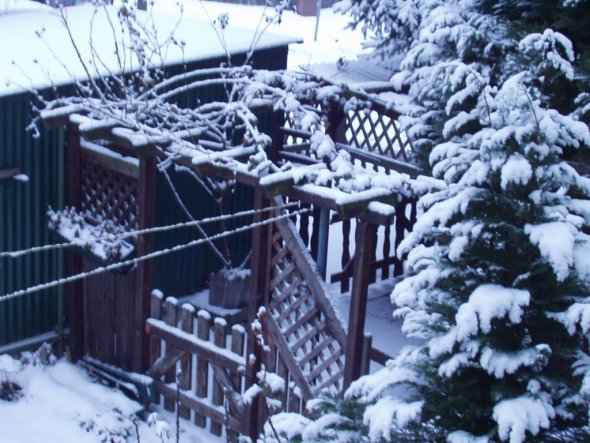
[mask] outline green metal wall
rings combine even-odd
[[[161,290],[167,295],[181,296],[190,294],[207,286],[209,274],[222,268],[222,264],[207,245],[201,245],[158,258],[154,262],[154,277],[153,286]],[[195,219],[219,215],[216,203],[197,184],[187,173],[176,172],[170,167],[169,174],[180,197]],[[177,204],[163,177],[158,173],[156,181],[156,206],[155,222],[156,226],[163,226],[188,220]],[[284,46],[259,51],[255,53],[252,62],[255,68],[274,70],[286,68],[288,48]],[[200,237],[193,228],[165,232],[155,237],[155,248],[159,250],[186,243]],[[253,190],[246,186],[238,185],[228,195],[226,201],[226,213],[251,209],[253,201]],[[239,266],[251,249],[251,231],[227,237],[233,266]],[[224,88],[219,86],[200,91],[193,95],[181,98],[180,106],[194,106],[198,101],[202,103],[226,100]],[[192,64],[189,68],[205,68],[218,66],[226,60],[220,58],[207,60]],[[251,218],[243,218],[228,221],[225,228],[230,230],[242,225],[251,223]],[[214,224],[205,226],[206,232],[210,235],[220,232],[220,225]],[[263,130],[270,131],[270,115],[262,117],[260,123]],[[239,54],[231,58],[234,64],[239,65],[245,57]],[[172,67],[167,70],[173,73],[182,72],[183,67]],[[221,251],[223,245],[219,239],[216,244]]]
[[[59,207],[63,206],[64,175],[63,148],[64,130],[41,131],[41,138],[35,139],[25,130],[31,121],[31,95],[27,93],[16,95],[0,97],[0,169],[16,167],[30,178],[25,183],[9,179],[0,181],[0,251],[16,250],[53,242],[47,227],[45,214],[48,206]],[[60,322],[61,296],[64,289],[60,288],[27,295],[0,303],[0,345],[57,329]],[[12,258],[0,258],[0,295],[54,279],[61,275],[63,265],[62,254],[58,252],[47,252]]]
[[[29,183],[22,183],[11,180],[0,181],[0,252],[53,243],[55,240],[48,231],[45,214],[48,206],[62,209],[64,202],[64,133],[62,129],[48,131],[41,129],[41,138],[35,139],[25,130],[31,119],[31,94],[25,93],[0,98],[0,169],[18,167],[29,176]],[[0,303],[0,345],[58,329],[64,320],[63,286]],[[156,261],[154,269],[154,286],[174,295],[188,294],[205,286],[209,273],[219,268],[219,263],[205,246],[164,257]],[[63,256],[60,252],[45,252],[16,258],[0,258],[0,295],[58,278],[64,273]],[[173,172],[173,179],[196,218],[217,214],[216,208],[203,192],[195,189],[193,181]],[[160,176],[157,180],[156,212],[156,226],[174,223],[185,219],[173,202]],[[288,47],[282,46],[256,52],[252,60],[254,67],[272,70],[286,68]],[[179,230],[156,238],[156,249],[185,242],[196,237],[194,231]],[[250,234],[246,233],[229,239],[235,265],[240,262],[250,249]],[[207,60],[166,68],[167,74],[172,75],[193,69],[218,66],[227,61],[218,57]],[[252,190],[238,186],[230,199],[230,207],[235,210],[251,208]],[[186,97],[187,104],[224,99],[223,89],[212,88],[192,97]],[[232,56],[232,64],[239,65],[245,58],[244,54]]]

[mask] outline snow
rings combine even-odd
[[[494,407],[493,416],[494,420],[498,423],[498,434],[501,440],[505,441],[508,440],[512,443],[520,443],[526,440],[526,431],[536,436],[542,428],[549,429],[550,419],[555,418],[555,411],[551,405],[539,399],[533,398],[526,396],[516,398],[502,401]]]
[[[530,239],[533,244],[537,245],[541,254],[553,268],[558,281],[562,281],[567,278],[574,263],[574,256],[573,258],[576,229],[571,224],[562,222],[551,222],[537,225],[525,225],[525,233],[529,235]]]
[[[96,225],[91,224],[86,220],[85,215],[76,212],[74,208],[66,208],[61,211],[54,211],[50,209],[47,211],[49,227],[56,232],[67,241],[88,251],[105,262],[109,264],[113,262],[128,259],[134,250],[133,246],[121,238],[126,234],[123,228],[109,220],[104,219],[98,221]]]
[[[34,354],[26,353],[21,361],[7,355],[0,355],[0,373],[3,379],[18,384],[21,388],[20,397],[12,401],[0,401],[0,434],[3,443],[44,443],[49,442],[72,443],[99,443],[107,440],[116,443],[137,440],[133,421],[137,422],[140,440],[145,443],[158,443],[170,441],[166,439],[162,440],[156,435],[156,430],[135,415],[142,410],[142,406],[126,397],[121,392],[98,383],[81,368],[61,359],[53,364],[42,364]],[[196,443],[223,441],[191,425],[185,426],[181,425],[181,440]],[[157,428],[168,425],[155,415],[153,421]],[[173,416],[168,418],[173,424]]]
[[[517,154],[510,157],[502,168],[501,171],[501,185],[503,189],[507,189],[510,184],[526,185],[532,177],[532,168],[528,161],[523,157]]]
[[[260,383],[261,384],[268,387],[272,393],[279,393],[285,391],[285,381],[283,378],[272,372],[268,372],[265,368],[264,370],[258,372],[256,375]]]
[[[410,423],[419,420],[424,402],[418,401],[410,403],[406,403],[390,397],[385,397],[380,399],[374,404],[368,407],[363,416],[363,423],[369,427],[369,438],[373,441],[379,441],[383,439],[389,442],[391,429],[394,423],[397,426],[402,427],[406,426]]]
[[[288,67],[290,69],[307,68],[316,63],[323,63],[356,58],[358,54],[369,52],[361,47],[363,39],[361,30],[354,31],[344,30],[350,18],[334,12],[329,8],[321,10],[317,42],[313,40],[316,18],[299,16],[292,11],[285,11],[282,16],[280,24],[269,25],[268,31],[278,36],[296,36],[304,39],[303,45],[290,45]],[[214,19],[223,13],[227,13],[229,18],[229,29],[234,26],[252,29],[258,26],[265,7],[259,6],[231,5],[215,2],[201,2],[193,0],[180,0],[186,17],[203,20],[208,16]],[[170,0],[157,0],[154,9],[159,14],[177,15],[177,9]]]
[[[492,284],[484,284],[475,289],[469,298],[469,301],[461,306],[458,311],[456,316],[457,330],[457,339],[462,340],[476,334],[480,330],[484,333],[490,332],[491,328],[491,321],[496,318],[501,318],[507,315],[512,323],[520,323],[523,313],[523,307],[528,305],[530,301],[530,295],[528,291],[504,287]]]
[[[338,13],[329,8],[321,9],[317,42],[314,38],[316,17],[303,17],[292,11],[283,11],[280,23],[274,23],[268,27],[268,32],[275,36],[294,40],[293,36],[304,40],[302,44],[292,43],[289,48],[288,69],[314,69],[313,64],[334,63],[340,60],[346,61],[355,59],[361,54],[368,54],[368,49],[363,47],[363,34],[361,30],[355,30],[345,29],[350,20],[349,16]],[[259,24],[263,13],[268,14],[273,9],[260,6],[250,6],[209,1],[203,2],[196,0],[180,0],[184,16],[188,18],[207,22],[207,17],[214,19],[225,13],[228,13],[229,23],[228,29],[236,27],[253,31]],[[171,0],[156,0],[154,10],[157,14],[174,16],[178,15],[178,7]]]
[[[27,12],[0,15],[0,40],[13,42],[15,34],[19,36],[19,44],[3,45],[0,54],[0,96],[17,93],[23,90],[71,83],[73,78],[80,79],[86,78],[83,66],[77,56],[57,9],[33,8]],[[177,42],[184,42],[184,46],[164,43],[162,50],[163,61],[168,64],[176,64],[225,56],[224,44],[231,53],[246,52],[250,49],[253,34],[251,21],[249,30],[239,29],[238,25],[225,28],[223,45],[216,35],[215,30],[202,14],[197,14],[178,22],[178,8],[175,16],[159,14],[156,6],[153,22],[146,13],[138,12],[138,18],[151,28],[152,24],[161,44],[173,33]],[[111,5],[97,10],[89,3],[63,9],[74,40],[83,60],[87,63],[91,60],[101,60],[92,66],[103,74],[121,71],[114,49],[113,25],[118,43],[127,38],[121,33],[119,21],[116,15],[117,8]],[[255,47],[261,49],[297,42],[297,37],[264,33]],[[125,69],[138,69],[137,60],[124,60]],[[173,2],[160,2],[169,4],[168,11],[174,7]],[[91,44],[98,56],[92,57]],[[3,4],[10,5],[12,0],[3,0]],[[159,64],[160,60],[154,56],[154,63]]]
[[[176,2],[168,0],[157,0],[154,5],[154,24],[160,39],[165,40],[174,29],[175,40],[186,43],[182,49],[177,45],[165,46],[165,62],[171,64],[225,56],[225,50],[210,20],[214,20],[224,13],[228,14],[229,24],[223,31],[223,41],[231,53],[248,51],[255,39],[259,49],[290,43],[288,69],[310,68],[313,64],[355,59],[360,54],[367,51],[361,47],[362,31],[345,30],[349,18],[325,8],[321,12],[318,40],[314,42],[315,17],[302,17],[291,11],[284,11],[280,22],[267,25],[261,17],[271,14],[272,8],[190,0],[180,0],[184,17],[176,29],[180,9]],[[79,79],[86,77],[56,10],[37,3],[23,0],[0,0],[0,40],[14,42],[13,35],[19,35],[18,44],[3,45],[0,51],[0,96],[19,92],[31,88],[41,88],[54,84],[70,83],[73,76]],[[101,61],[98,65],[104,63],[115,73],[119,68],[114,54],[113,33],[104,12],[97,13],[92,26],[89,26],[94,12],[93,6],[86,4],[66,8],[68,21],[71,27],[73,37],[85,61],[92,59],[89,42],[92,30],[93,42]],[[115,13],[118,2],[113,6],[106,7],[116,28],[120,27]],[[151,23],[146,13],[138,12],[141,21]],[[265,30],[260,36],[256,34],[259,24]],[[293,44],[304,39],[304,44]]]
[[[50,10],[50,7],[42,3],[28,0],[0,0],[0,16],[5,15],[12,15],[27,12],[39,10]]]

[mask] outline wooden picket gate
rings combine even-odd
[[[212,319],[210,314],[203,310],[196,313],[196,325],[193,305],[185,304],[179,307],[176,299],[172,297],[165,299],[160,291],[155,290],[152,294],[151,316],[146,323],[146,331],[150,337],[150,359],[152,365],[147,374],[154,379],[154,387],[158,397],[162,396],[164,409],[175,412],[178,403],[178,414],[184,419],[193,421],[196,426],[209,429],[212,434],[220,436],[226,428],[228,441],[237,441],[239,434],[248,434],[247,423],[248,409],[241,398],[245,382],[245,330],[243,326],[234,325],[229,332],[227,324],[222,318]]]

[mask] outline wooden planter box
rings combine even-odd
[[[209,274],[209,302],[211,305],[218,306],[228,309],[242,308],[248,305],[250,274],[248,273],[223,270],[221,272]]]

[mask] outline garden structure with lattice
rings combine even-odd
[[[399,126],[397,112],[374,95],[304,76],[296,80],[306,88],[288,90],[289,83],[274,74],[241,71],[237,77],[222,77],[219,81],[241,86],[239,102],[201,104],[192,117],[193,127],[157,125],[99,111],[102,105],[93,98],[53,107],[42,114],[46,126],[67,124],[67,202],[91,224],[107,220],[128,232],[153,228],[159,210],[157,176],[166,168],[185,171],[201,179],[208,177],[246,188],[241,206],[251,209],[243,226],[235,230],[249,232],[251,249],[246,267],[251,271],[246,295],[245,322],[232,323],[173,297],[168,297],[154,286],[154,261],[141,259],[157,251],[154,233],[130,237],[136,261],[125,272],[103,272],[68,284],[70,345],[74,357],[151,376],[154,402],[163,396],[165,409],[179,408],[179,416],[235,441],[240,434],[256,437],[269,411],[264,395],[248,403],[242,396],[264,371],[276,373],[288,383],[284,391],[276,394],[283,411],[301,411],[306,401],[326,389],[340,395],[351,382],[368,371],[370,360],[384,364],[389,356],[371,346],[371,337],[364,334],[368,287],[374,280],[387,280],[402,273],[403,259],[396,256],[396,248],[416,220],[416,204],[406,186],[420,171],[412,162],[412,145]],[[119,257],[102,257],[102,262],[88,254],[71,253],[68,257],[68,275],[82,274],[123,259]],[[338,222],[342,230],[341,270],[326,276],[330,224]],[[327,284],[337,282],[342,292],[351,292],[349,323],[344,325],[335,309]],[[209,76],[198,84],[205,87],[218,78]],[[377,252],[377,230],[385,238]],[[211,130],[211,114],[221,130]],[[225,206],[228,214],[237,209]],[[354,225],[354,241],[349,240]]]

